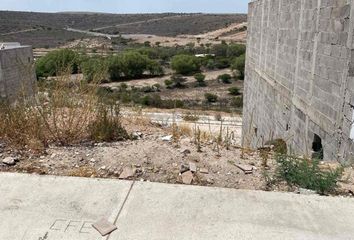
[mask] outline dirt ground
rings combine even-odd
[[[181,46],[186,45],[190,43],[193,43],[197,45],[204,44],[204,45],[209,44],[219,44],[223,41],[226,41],[228,43],[232,42],[245,43],[247,38],[247,31],[243,30],[244,27],[247,27],[247,23],[236,23],[230,25],[230,26],[213,31],[202,34],[196,35],[179,35],[175,37],[171,37],[159,36],[148,34],[125,34],[124,37],[129,38],[138,43],[143,43],[148,41],[152,44],[160,43],[161,47],[162,46],[172,47],[177,45]]]
[[[225,144],[218,145],[215,140],[202,139],[201,151],[198,150],[192,130],[184,129],[176,142],[172,137],[172,141],[162,140],[174,132],[173,128],[154,124],[145,118],[136,118],[128,117],[123,121],[129,132],[133,133],[138,139],[121,142],[107,143],[89,143],[78,146],[64,147],[50,146],[43,155],[16,152],[9,150],[5,147],[1,148],[1,159],[10,156],[17,156],[20,160],[13,166],[9,166],[0,162],[0,171],[19,172],[68,176],[108,178],[120,178],[132,180],[179,184],[186,184],[185,171],[191,170],[195,167],[191,184],[196,185],[256,190],[295,191],[283,185],[278,185],[268,189],[265,173],[272,173],[275,168],[275,162],[271,156],[268,160],[267,169],[262,166],[263,161],[258,152],[242,149],[237,145],[231,145],[228,150]],[[349,196],[354,194],[354,168],[348,168],[340,184],[342,193]],[[251,168],[246,171],[236,165],[240,164],[245,168]]]

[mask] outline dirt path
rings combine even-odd
[[[134,25],[138,24],[147,23],[156,22],[168,19],[174,19],[189,16],[193,16],[191,15],[176,15],[174,16],[169,16],[157,18],[146,20],[133,22],[120,24],[113,25],[97,28],[94,29],[94,31],[97,31],[106,29],[114,27],[118,27]]]
[[[25,29],[23,30],[10,32],[1,34],[0,35],[3,36],[15,34],[29,32],[36,31],[39,29],[35,29],[31,28],[32,29]]]

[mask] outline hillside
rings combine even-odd
[[[241,23],[247,21],[247,16],[244,14],[226,14],[222,15],[204,14],[178,14],[174,13],[152,14],[116,14],[94,13],[46,13],[26,12],[0,11],[0,41],[17,41],[23,44],[30,44],[37,48],[42,47],[56,47],[77,39],[81,39],[89,36],[83,33],[71,32],[66,31],[65,28],[69,28],[113,34],[150,34],[160,36],[174,36],[186,34],[200,34],[226,27],[234,23]]]

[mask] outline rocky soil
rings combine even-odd
[[[178,184],[187,184],[242,189],[261,190],[294,191],[284,185],[268,187],[265,175],[274,172],[275,162],[270,155],[265,169],[264,162],[258,151],[248,151],[234,145],[227,148],[209,140],[202,143],[200,152],[192,136],[181,136],[177,142],[172,137],[172,128],[164,127],[139,119],[125,119],[127,127],[136,140],[110,143],[87,143],[77,146],[63,147],[51,146],[43,154],[15,151],[7,148],[4,144],[0,145],[0,171],[18,172],[40,174],[100,178],[111,178],[142,181],[147,181]],[[348,167],[340,184],[342,194],[347,195],[354,195],[354,171],[352,167]]]

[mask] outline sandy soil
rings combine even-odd
[[[228,33],[247,26],[247,23],[236,23],[224,28],[223,28],[203,34],[195,35],[179,35],[175,37],[168,37],[160,36],[145,34],[125,34],[124,37],[129,38],[133,40],[138,43],[143,43],[147,41],[153,44],[159,42],[161,46],[166,46],[170,47],[178,45],[186,45],[189,43],[193,43],[197,45],[202,44],[218,44],[222,41],[230,42],[234,42],[245,43],[247,38],[247,31],[242,31],[234,34],[223,36]]]
[[[123,83],[127,84],[129,86],[141,87],[146,86],[151,86],[155,84],[159,84],[162,86],[166,85],[164,84],[165,80],[170,79],[172,75],[171,71],[169,70],[168,69],[165,76],[161,77],[150,78],[144,79],[131,80],[127,81],[115,82],[103,84],[100,86],[107,87],[118,87]],[[217,79],[218,76],[224,74],[228,74],[232,75],[232,70],[228,69],[221,69],[223,70],[208,71],[203,73],[206,77],[205,81],[211,81]],[[196,81],[194,77],[192,76],[188,76],[184,78],[188,79],[186,83],[191,83]]]

